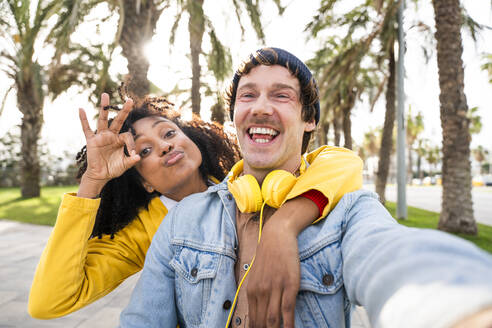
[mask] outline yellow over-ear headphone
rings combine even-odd
[[[283,203],[288,194],[295,184],[297,179],[293,174],[284,170],[275,170],[269,173],[265,178],[260,189],[257,179],[251,175],[238,176],[243,172],[243,159],[233,166],[231,170],[228,182],[228,188],[234,197],[238,208],[242,213],[247,213],[260,211],[260,220],[258,242],[259,243],[261,238],[263,221],[263,208],[265,204],[278,209]],[[241,287],[252,267],[254,263],[256,254],[255,254],[247,270],[238,285],[225,328],[229,327]],[[299,168],[300,174],[304,173],[306,166],[304,158],[301,158],[301,163]]]
[[[293,174],[284,170],[275,170],[269,173],[265,178],[262,184],[261,189],[255,177],[251,175],[238,176],[243,172],[243,159],[233,166],[231,170],[230,177],[228,181],[228,188],[234,197],[239,210],[244,213],[256,212],[260,210],[264,202],[269,206],[273,208],[279,208],[282,204],[288,194],[295,184],[297,179]],[[299,170],[301,174],[304,173],[306,166],[304,159],[302,158]]]

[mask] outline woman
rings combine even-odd
[[[81,181],[77,195],[64,195],[59,211],[57,221],[37,268],[29,300],[29,312],[33,317],[45,319],[59,317],[77,310],[110,292],[129,276],[142,269],[148,247],[156,230],[169,209],[178,201],[190,194],[203,191],[211,184],[223,179],[238,157],[237,145],[217,126],[195,119],[187,123],[180,121],[161,98],[147,98],[131,112],[132,100],[127,101],[109,127],[105,108],[110,105],[108,95],[103,95],[96,133],[91,132],[84,110],[80,110],[80,116],[87,143],[87,161],[83,152],[78,156],[81,166]],[[340,160],[345,161],[343,177],[339,175],[340,170],[333,170],[333,183],[322,192],[330,199],[327,208],[331,208],[345,191],[354,190],[360,187],[353,175],[360,175],[360,159],[351,152],[335,147],[318,152],[311,173],[330,172],[332,166],[340,167]],[[166,115],[155,111],[155,107],[164,107]],[[125,145],[129,152],[125,156]],[[332,165],[334,159],[339,160]]]

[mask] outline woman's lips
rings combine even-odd
[[[165,161],[165,166],[171,166],[175,164],[184,157],[184,153],[180,151],[174,151],[167,155],[167,159]]]

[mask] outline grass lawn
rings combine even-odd
[[[6,219],[29,223],[45,225],[54,225],[62,195],[67,192],[76,192],[78,188],[75,186],[63,186],[61,187],[43,187],[41,191],[41,197],[37,198],[23,199],[22,200],[19,188],[0,188],[0,219]]]
[[[436,229],[439,218],[439,213],[433,212],[412,207],[408,207],[408,220],[397,220],[401,224],[410,227],[425,228]],[[466,239],[492,254],[492,226],[490,226],[478,223],[478,236],[470,236],[463,234],[455,234],[458,236]],[[396,217],[396,203],[390,202],[386,202],[386,207],[393,216]]]
[[[41,198],[21,199],[19,188],[0,188],[0,219],[6,219],[29,223],[47,225],[54,225],[58,209],[63,194],[67,192],[75,192],[78,186],[64,186],[62,187],[45,187],[41,189]],[[436,229],[439,217],[439,213],[424,210],[412,207],[408,207],[408,219],[398,221],[402,224],[410,227],[427,228]],[[492,227],[478,223],[479,232],[478,236],[457,235],[469,240],[492,254]],[[391,214],[395,217],[396,204],[391,202],[387,202],[387,207]]]

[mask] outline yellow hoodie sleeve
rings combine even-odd
[[[127,226],[114,235],[112,240],[109,235],[89,239],[92,232],[100,200],[82,198],[69,194],[64,194],[60,207],[56,223],[38,264],[30,292],[28,308],[29,314],[33,317],[41,319],[48,319],[63,316],[79,309],[91,303],[109,293],[128,277],[142,269],[148,247],[154,234],[163,218],[167,214],[167,210],[158,198],[153,199],[149,205],[149,210],[142,210],[136,219]]]
[[[363,161],[352,151],[341,147],[323,146],[307,155],[306,160],[310,164],[306,171],[298,179],[296,184],[287,196],[286,200],[292,199],[310,190],[317,190],[322,193],[328,199],[328,203],[323,211],[323,215],[314,222],[315,223],[328,214],[334,207],[344,194],[354,191],[362,187],[362,177]]]

